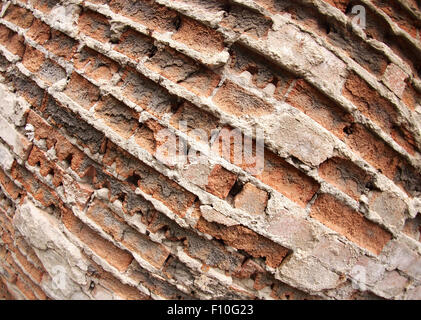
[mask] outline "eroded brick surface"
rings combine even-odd
[[[420,77],[421,67],[419,1],[368,1],[214,0],[94,0],[88,3],[50,0],[1,2],[0,33],[0,284],[0,299],[173,299],[420,299],[421,192]],[[366,7],[366,29],[352,27],[355,4]],[[56,269],[65,270],[67,291],[60,292],[54,289]]]

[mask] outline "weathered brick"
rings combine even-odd
[[[25,51],[22,62],[25,67],[30,71],[36,73],[40,70],[41,66],[44,64],[45,58],[42,52],[31,46],[27,45]]]
[[[164,114],[170,112],[172,107],[176,100],[165,90],[133,69],[128,67],[124,71],[121,80],[118,84],[121,88],[125,97],[160,118]]]
[[[32,3],[33,7],[45,13],[49,13],[59,2],[58,0],[33,0]]]
[[[201,218],[196,227],[202,232],[207,233],[218,239],[222,240],[227,244],[231,246],[245,251],[253,257],[260,257],[264,258],[268,266],[275,268],[278,267],[289,252],[289,250],[274,242],[260,235],[245,227],[238,225],[229,227],[222,225],[207,222],[205,219]]]
[[[112,236],[115,240],[120,242],[127,247],[140,255],[154,266],[158,268],[161,268],[169,254],[166,248],[159,244],[152,242],[146,237],[127,225],[122,218],[118,217],[107,207],[105,203],[98,201],[92,203],[87,212],[87,216],[91,218],[102,227],[103,230]]]
[[[191,59],[183,55],[168,47],[164,49],[159,49],[154,55],[145,65],[152,70],[157,72],[174,82],[175,82],[185,87],[189,90],[198,95],[205,96],[209,96],[217,86],[220,80],[219,76],[214,73],[210,70]]]
[[[77,41],[71,38],[58,30],[52,29],[46,24],[39,19],[35,19],[31,27],[26,34],[29,37],[38,43],[42,45],[49,51],[60,57],[61,57],[67,60],[71,59],[75,53],[77,48]]]
[[[199,141],[203,141],[203,137],[201,136],[204,132],[207,136],[204,142],[206,142],[207,144],[213,133],[213,130],[217,130],[218,126],[218,119],[211,114],[205,111],[186,101],[184,101],[178,107],[173,115],[170,120],[171,123],[174,127],[191,135],[198,139]]]
[[[106,17],[98,13],[94,12],[90,10],[85,10],[87,11],[82,12],[79,18],[78,27],[81,32],[99,41],[104,42],[108,42],[110,38],[111,34],[111,27],[110,23]]]
[[[92,49],[85,47],[82,51],[75,55],[74,64],[75,68],[79,69],[79,71],[83,72],[88,76],[96,80],[110,81],[114,74],[118,72],[119,66],[117,63]]]
[[[172,37],[174,40],[179,41],[196,50],[203,53],[208,54],[214,54],[218,53],[222,51],[224,47],[224,39],[223,35],[207,26],[204,25],[188,17],[182,16],[176,20],[176,27],[177,31],[175,33]]]
[[[0,183],[2,186],[6,191],[10,197],[14,200],[18,199],[18,197],[24,194],[24,191],[17,186],[15,184],[4,172],[4,171],[0,169]]]
[[[361,196],[367,188],[371,188],[373,182],[372,177],[359,167],[352,162],[352,161],[336,157],[334,157],[321,164],[318,171],[320,176],[325,180],[358,201]]]
[[[128,252],[124,251],[108,241],[104,239],[81,221],[69,210],[64,210],[62,213],[62,220],[67,229],[80,239],[83,242],[92,250],[102,258],[104,259],[114,267],[123,273],[128,268],[133,259],[133,258]]]
[[[354,121],[353,117],[339,107],[332,101],[318,92],[303,80],[298,80],[294,86],[293,90],[288,95],[286,101],[296,108],[302,111],[307,115],[340,138],[343,139],[344,135],[344,129]]]
[[[153,43],[152,39],[132,29],[128,29],[123,33],[122,33],[114,49],[119,52],[123,54],[136,61],[138,61],[143,58],[147,56],[152,56],[155,54],[156,48]]]
[[[208,183],[206,186],[206,190],[224,200],[228,195],[236,180],[237,176],[219,165],[216,165],[209,174],[208,179]]]
[[[268,31],[272,25],[272,22],[270,18],[263,15],[244,6],[238,5],[232,5],[225,7],[228,11],[221,23],[221,25],[236,32],[241,33],[245,33],[255,38],[263,38],[267,35]]]
[[[218,90],[213,100],[222,110],[233,115],[238,116],[250,115],[257,116],[268,114],[274,111],[273,107],[265,102],[261,99],[255,96],[248,92],[244,89],[230,81],[226,80],[222,86]]]
[[[116,99],[110,96],[101,98],[101,100],[95,108],[96,115],[100,118],[102,118],[107,125],[115,131],[122,136],[127,139],[131,136],[138,125],[138,116],[135,111],[131,109]]]
[[[397,121],[398,115],[395,107],[367,84],[364,80],[354,73],[352,73],[347,80],[344,86],[343,95],[354,103],[362,113],[376,123],[398,143],[410,153],[414,154],[415,143],[413,135],[405,127],[397,126]]]
[[[100,95],[99,89],[86,79],[77,73],[73,72],[70,78],[70,80],[64,92],[67,95],[86,109],[90,109],[99,99]]]
[[[370,209],[378,213],[384,220],[387,223],[400,228],[403,226],[405,215],[408,210],[406,203],[396,195],[386,192],[382,192],[372,191],[369,197],[369,201]]]
[[[25,51],[24,39],[23,36],[19,35],[5,26],[4,25],[0,25],[0,44],[1,44],[7,48],[11,53],[16,55],[22,58]]]
[[[256,53],[240,45],[232,45],[230,53],[231,53],[230,68],[239,75],[244,74],[244,72],[248,72],[251,76],[252,83],[260,89],[268,90],[271,86],[274,90],[273,94],[276,99],[282,100],[295,77],[287,71],[282,69],[278,66],[275,65],[268,60]]]
[[[8,8],[5,13],[4,18],[4,19],[9,21],[16,25],[25,29],[27,29],[31,26],[34,19],[34,18],[31,12],[26,9],[12,4]]]
[[[235,196],[234,201],[234,207],[241,209],[251,214],[260,215],[265,214],[266,206],[267,206],[268,196],[267,192],[260,189],[256,187],[250,183],[246,183],[243,188],[239,194]]]
[[[355,211],[349,207],[343,204],[337,199],[330,195],[326,194],[321,194],[316,200],[311,209],[311,217],[315,218],[330,228],[336,231],[355,243],[377,255],[381,252],[383,248],[391,239],[391,234],[378,225],[366,219],[362,214]]]
[[[259,179],[287,197],[304,207],[312,198],[319,188],[319,184],[314,180],[303,173],[276,155],[270,152],[266,152],[264,170],[262,174],[255,176]]]
[[[410,195],[416,195],[420,190],[418,181],[421,181],[421,176],[415,168],[414,168],[394,150],[379,137],[370,132],[367,128],[359,124],[353,124],[347,128],[347,135],[345,136],[345,140],[351,149],[358,154],[374,167],[381,173],[393,181]]]
[[[10,86],[30,103],[34,107],[41,110],[43,100],[45,96],[44,90],[37,86],[37,85],[34,81],[15,70],[6,74],[5,78],[9,86]]]

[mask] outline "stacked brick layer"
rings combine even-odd
[[[7,299],[421,299],[421,76],[420,1],[411,0],[253,0],[93,0],[89,1],[17,0],[1,2],[0,19],[0,188],[0,294]],[[163,132],[178,145],[172,157],[161,158]],[[363,29],[353,23],[353,7],[359,5],[365,7],[367,27]],[[238,161],[232,156],[238,143],[251,144],[253,150]],[[258,144],[263,136],[264,161],[257,163]],[[200,162],[179,155],[201,152]]]

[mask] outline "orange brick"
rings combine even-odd
[[[85,47],[82,51],[75,56],[74,67],[85,73],[90,77],[96,80],[110,80],[113,76],[119,70],[119,66],[117,63],[92,49]]]
[[[110,38],[111,34],[110,28],[111,28],[109,21],[106,17],[98,13],[94,12],[90,10],[85,10],[79,17],[78,27],[81,32],[99,41],[104,42],[108,42]]]
[[[274,242],[260,235],[245,227],[239,225],[228,227],[214,223],[210,223],[202,218],[197,223],[196,228],[200,231],[209,234],[218,239],[223,240],[226,244],[238,249],[244,250],[253,257],[261,257],[265,258],[267,265],[274,268],[278,267],[289,252],[289,250]]]
[[[224,200],[228,195],[231,189],[236,181],[237,177],[235,174],[227,170],[220,165],[216,165],[212,170],[208,177],[208,183],[205,190],[211,193]]]
[[[397,120],[398,116],[395,108],[389,101],[382,97],[364,81],[364,80],[354,73],[352,73],[348,78],[344,86],[343,95],[354,103],[362,113],[376,123],[398,143],[410,153],[415,154],[415,143],[413,135],[403,127],[397,125]]]
[[[24,54],[25,50],[24,38],[13,31],[9,29],[3,25],[0,25],[0,43],[6,47],[11,53],[17,55],[22,58]]]
[[[256,177],[290,199],[296,202],[304,208],[310,200],[311,200],[320,187],[318,183],[313,179],[309,177],[279,157],[269,151],[266,151],[265,156],[264,172]]]
[[[176,22],[177,30],[172,37],[174,40],[179,41],[196,50],[203,53],[210,54],[214,54],[218,53],[224,49],[224,39],[223,35],[207,26],[204,25],[194,20],[184,16],[181,16]]]
[[[35,73],[39,71],[42,65],[44,64],[45,58],[43,53],[31,46],[27,45],[26,47],[25,54],[24,54],[22,62],[25,67],[30,71]]]
[[[86,109],[90,109],[99,99],[100,95],[99,89],[86,79],[75,72],[73,72],[71,76],[70,80],[64,92],[67,95]]]
[[[16,25],[25,29],[27,29],[31,26],[34,19],[34,18],[31,12],[26,9],[12,4],[8,8],[5,13],[4,18],[4,19],[9,21]]]
[[[213,99],[214,102],[224,111],[231,114],[238,116],[250,115],[257,116],[268,114],[274,111],[273,107],[265,102],[261,99],[253,95],[231,81],[227,80],[219,89]]]
[[[338,232],[353,242],[377,255],[380,254],[383,248],[392,238],[391,234],[378,225],[368,220],[360,213],[343,204],[338,200],[332,196],[327,194],[323,194],[318,197],[311,210],[311,217],[317,219],[328,227]]]
[[[145,65],[152,70],[159,73],[165,77],[185,87],[189,90],[198,95],[205,96],[209,96],[217,86],[220,80],[220,77],[210,70],[191,59],[183,55],[168,47],[162,49],[158,49],[158,51]]]
[[[125,55],[134,60],[138,61],[146,56],[152,56],[155,52],[156,48],[153,43],[152,39],[132,29],[128,29],[122,34],[118,41],[114,49],[119,52]]]
[[[80,239],[83,242],[93,251],[121,272],[126,271],[134,258],[127,252],[117,247],[109,241],[104,239],[98,234],[73,215],[70,210],[64,210],[62,213],[62,220],[67,229]]]
[[[364,192],[365,188],[369,187],[372,181],[372,177],[364,172],[363,170],[350,161],[345,159],[334,157],[321,164],[319,168],[319,174],[323,179],[332,184],[342,191],[346,193],[353,198],[358,201],[360,197]]]
[[[288,95],[286,102],[303,112],[328,130],[333,133],[341,139],[343,139],[345,134],[343,130],[354,121],[353,117],[339,107],[332,101],[325,97],[314,88],[309,85],[305,80],[298,80],[294,86],[293,90]]]

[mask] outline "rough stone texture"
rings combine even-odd
[[[415,299],[421,299],[421,69],[420,8],[416,1],[344,0],[117,0],[66,1],[13,0],[0,3],[0,299]],[[366,7],[366,29],[353,24],[352,4]]]

